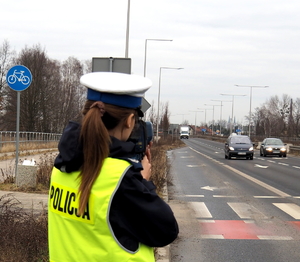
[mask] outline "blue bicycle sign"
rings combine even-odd
[[[30,70],[26,67],[22,65],[18,65],[9,69],[9,70],[6,76],[6,80],[10,88],[11,88],[16,91],[22,91],[29,87],[29,84],[30,86],[32,80],[32,76]]]

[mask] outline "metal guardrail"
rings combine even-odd
[[[300,154],[300,146],[289,146],[289,149],[291,153],[295,153]]]
[[[33,132],[19,132],[19,142],[22,143],[35,142],[39,142],[41,143],[46,142],[59,141],[60,138],[62,134],[51,133]],[[0,149],[4,144],[11,143],[16,143],[16,135],[17,135],[15,131],[0,131]]]

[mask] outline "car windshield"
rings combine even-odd
[[[268,145],[283,145],[283,142],[281,140],[277,139],[267,139],[265,144]]]
[[[231,139],[231,143],[236,144],[251,144],[251,142],[249,138],[247,137],[242,137],[236,136]]]

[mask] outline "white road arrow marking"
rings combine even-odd
[[[201,189],[208,190],[208,191],[212,191],[217,188],[214,187],[206,186],[205,187],[201,187]]]

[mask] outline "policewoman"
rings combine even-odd
[[[87,100],[82,111],[83,115],[81,123],[70,122],[64,131],[59,144],[59,154],[55,160],[54,166],[51,177],[48,211],[49,253],[51,262],[118,262],[127,261],[146,262],[155,261],[153,247],[160,247],[170,244],[178,236],[178,225],[171,209],[156,193],[154,184],[150,181],[151,173],[150,153],[148,149],[141,163],[135,159],[134,149],[135,143],[128,141],[138,119],[144,115],[140,108],[144,94],[153,85],[149,79],[136,75],[108,72],[94,72],[82,76],[80,80],[81,84],[87,87]]]

